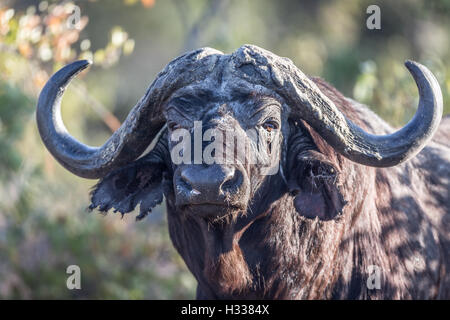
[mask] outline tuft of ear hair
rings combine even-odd
[[[295,159],[290,166],[290,173],[288,181],[288,188],[290,193],[295,196],[294,201],[294,205],[298,213],[307,218],[313,219],[317,217],[321,220],[331,220],[342,214],[342,210],[346,203],[339,189],[338,180],[338,170],[331,162],[327,161],[326,157],[318,151],[312,150],[306,150],[293,157]]]
[[[139,203],[141,211],[135,220],[140,220],[147,216],[156,205],[162,202],[164,193],[163,186],[164,174],[165,170],[164,165],[152,162],[147,162],[142,158],[122,168],[115,170],[99,181],[99,183],[93,187],[91,194],[91,204],[88,210],[92,210],[98,207],[98,211],[107,212],[112,208],[115,212],[119,212],[123,215],[134,210]]]

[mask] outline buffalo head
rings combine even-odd
[[[311,128],[338,153],[354,162],[369,166],[380,167],[394,166],[411,158],[421,150],[436,130],[442,113],[442,98],[436,79],[426,67],[411,61],[406,61],[406,66],[416,81],[420,96],[419,106],[416,115],[407,125],[393,134],[378,136],[366,132],[347,118],[313,81],[302,72],[288,59],[282,58],[255,46],[244,45],[229,56],[208,47],[185,54],[170,62],[154,81],[120,127],[103,146],[97,148],[84,145],[73,138],[64,127],[60,112],[60,102],[65,88],[74,76],[90,64],[86,61],[77,61],[63,68],[50,78],[39,97],[37,119],[40,134],[47,148],[64,167],[80,177],[102,179],[93,194],[91,207],[106,211],[112,208],[122,213],[130,212],[140,203],[140,218],[146,215],[166,195],[174,209],[182,214],[212,220],[234,219],[251,211],[255,200],[275,196],[279,191],[272,186],[285,182],[288,190],[295,195],[294,206],[306,217],[334,218],[346,203],[339,193],[338,169],[318,150],[309,133]],[[159,137],[151,152],[139,158],[159,133]]]

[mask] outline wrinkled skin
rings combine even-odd
[[[157,198],[161,201],[165,192],[170,235],[174,245],[198,281],[197,299],[235,298],[255,299],[402,298],[450,298],[450,280],[447,271],[450,267],[449,204],[450,151],[447,138],[450,127],[450,117],[444,118],[435,140],[413,160],[393,168],[370,168],[351,162],[334,151],[308,125],[291,121],[288,116],[288,108],[282,98],[269,92],[255,96],[248,92],[239,92],[239,88],[225,87],[222,91],[206,92],[203,85],[193,85],[176,92],[164,107],[169,129],[163,134],[154,150],[137,162],[143,166],[130,175],[136,164],[112,173],[100,183],[92,202],[112,192],[102,190],[111,187],[110,179],[124,176],[129,185],[136,185],[136,176],[147,171],[157,173],[154,164],[172,164],[164,167],[164,175],[158,175],[160,184],[147,190],[138,187],[127,192],[128,198],[130,193],[135,197],[134,204],[140,199]],[[189,127],[193,120],[200,120],[214,127],[220,122],[226,129],[238,130],[245,136],[245,128],[256,127],[263,131],[263,121],[276,119],[281,137],[280,162],[281,168],[276,175],[261,175],[259,165],[235,165],[234,170],[243,176],[238,187],[226,190],[223,198],[207,195],[188,199],[183,188],[179,200],[175,189],[180,183],[180,172],[188,167],[200,177],[209,173],[211,166],[197,165],[174,165],[170,160],[170,150],[174,142],[169,139],[171,128]],[[346,116],[365,129],[380,134],[393,131],[390,127],[365,107],[345,98],[337,91],[319,79],[314,79],[324,93],[339,105]],[[369,290],[366,286],[370,264],[381,267],[381,290]],[[124,196],[119,189],[115,189],[111,201],[114,208]],[[195,103],[196,109],[190,108],[190,103]]]
[[[253,155],[260,159],[262,158],[271,164],[278,165],[280,153],[279,148],[271,147],[272,142],[267,142],[269,132],[265,128],[272,131],[274,135],[283,136],[279,129],[283,120],[281,98],[275,99],[270,91],[261,92],[257,95],[253,92],[234,86],[226,86],[214,92],[210,91],[209,86],[204,84],[187,87],[175,93],[173,98],[169,100],[165,108],[169,136],[180,127],[188,128],[194,137],[193,125],[195,121],[202,121],[203,129],[214,129],[226,136],[227,131],[233,134],[233,141],[224,140],[223,155],[229,157],[230,164],[190,164],[172,165],[174,187],[177,191],[175,202],[178,209],[191,212],[193,216],[202,216],[214,220],[218,218],[235,218],[239,211],[245,213],[250,202],[263,181],[262,164],[251,164],[248,156]],[[258,147],[251,147],[248,131],[253,128],[263,144]],[[242,158],[238,159],[239,145],[237,140],[246,141],[247,150]],[[169,150],[173,150],[174,145],[179,142],[170,140]],[[210,141],[204,143],[205,150]]]

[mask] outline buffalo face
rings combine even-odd
[[[170,154],[173,177],[173,187],[176,207],[181,211],[191,215],[214,219],[246,212],[249,204],[255,193],[268,175],[278,174],[281,156],[282,134],[283,117],[282,112],[283,108],[281,98],[268,91],[251,91],[241,87],[217,83],[217,90],[211,90],[211,83],[188,86],[175,92],[164,107],[168,131],[168,150]]]

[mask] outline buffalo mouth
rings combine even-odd
[[[205,202],[206,203],[190,203],[180,206],[181,210],[186,213],[191,215],[200,217],[205,218],[219,218],[235,214],[239,212],[245,211],[246,206],[242,204],[233,204]]]

